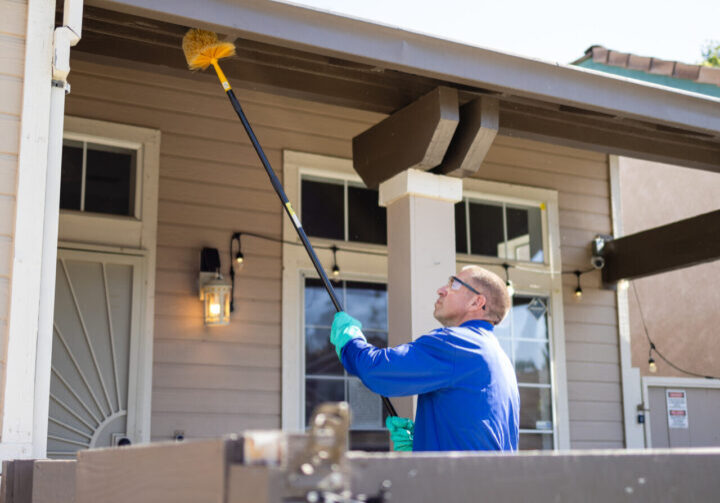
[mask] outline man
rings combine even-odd
[[[358,376],[369,389],[384,396],[418,395],[416,421],[390,416],[386,422],[396,450],[431,451],[460,450],[517,450],[519,430],[519,394],[513,367],[493,334],[493,327],[503,320],[510,308],[511,302],[505,283],[496,275],[478,266],[467,266],[456,276],[451,276],[448,283],[437,290],[438,298],[434,307],[434,317],[445,327],[433,331],[412,342],[392,348],[379,349],[366,342],[359,322],[344,312],[336,313],[331,332],[331,340],[342,363],[349,373]]]

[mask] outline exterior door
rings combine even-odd
[[[136,364],[140,307],[140,299],[143,257],[119,254],[68,250],[60,248],[58,252],[48,431],[48,458],[73,458],[77,450],[134,442],[128,422],[128,417],[132,418],[135,396],[132,370]]]
[[[647,408],[646,423],[648,447],[657,448],[698,447],[720,447],[720,437],[720,387],[715,382],[701,383],[702,387],[683,383],[684,378],[669,378],[667,382],[652,383],[652,378],[645,378],[645,392]],[[688,381],[698,381],[698,379],[688,379]],[[659,381],[664,378],[654,378]]]

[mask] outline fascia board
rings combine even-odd
[[[447,81],[595,111],[703,132],[715,136],[720,134],[720,99],[677,90],[581,68],[512,55],[334,14],[269,0],[206,0],[199,2],[192,0],[89,0],[89,4],[120,11],[215,30],[221,33],[340,58]]]

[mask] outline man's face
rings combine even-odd
[[[451,281],[437,289],[438,298],[434,306],[434,317],[444,326],[456,326],[467,320],[469,312],[473,306],[473,301],[476,301],[479,296],[471,291],[466,287],[461,285],[458,289],[451,289]],[[456,275],[461,281],[470,284],[470,273],[466,271],[462,271]],[[480,299],[484,304],[484,297]]]

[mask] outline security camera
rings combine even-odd
[[[605,264],[605,259],[601,256],[592,256],[590,262],[593,268],[598,270],[603,268]]]

